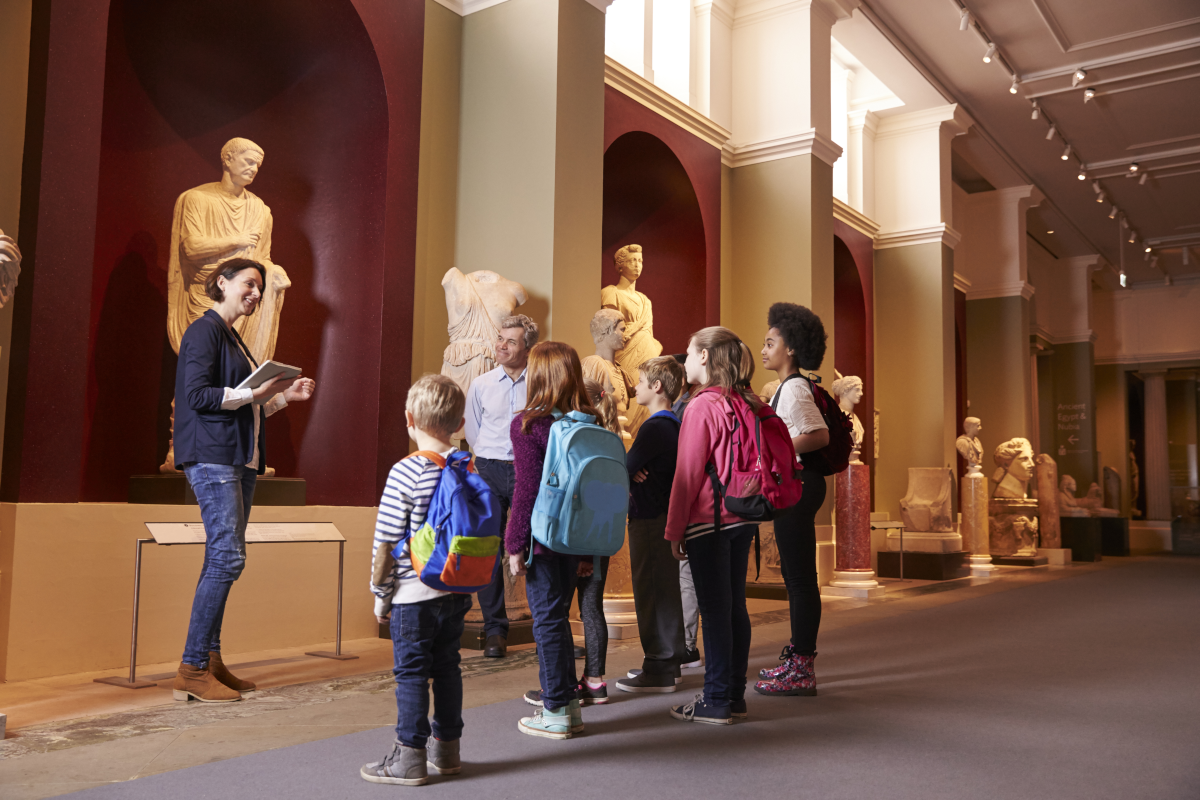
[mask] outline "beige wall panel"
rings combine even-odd
[[[720,273],[720,325],[727,327],[732,327],[733,303],[732,293],[734,269],[732,181],[733,169],[723,164],[721,168],[721,250]]]
[[[0,561],[6,593],[0,595],[0,623],[9,622],[0,646],[0,664],[7,668],[2,679],[11,681],[124,667],[128,665],[135,539],[148,537],[145,521],[200,521],[199,507],[83,503],[79,504],[0,504]],[[338,545],[331,543],[250,544],[246,569],[230,593],[222,635],[223,651],[229,654],[333,642],[335,631]],[[203,558],[202,545],[165,546],[144,545],[138,659],[142,664],[179,660],[185,640],[193,595]],[[258,507],[252,512],[252,522],[332,521],[346,538],[343,637],[346,641],[376,636],[372,594],[367,590],[376,508],[317,507]]]
[[[880,412],[880,457],[876,463],[876,511],[887,511],[893,519],[899,519],[899,501],[907,492],[908,467],[940,467],[954,464],[954,440],[956,436],[953,295],[953,251],[943,245],[931,243],[875,251],[875,399]]]
[[[421,122],[421,143],[418,194],[412,376],[414,380],[423,374],[440,371],[446,345],[448,321],[441,278],[455,264],[455,226],[457,206],[460,96],[463,18],[433,0],[426,0]]]
[[[1016,437],[1032,438],[1032,401],[1029,338],[1029,302],[1019,296],[967,300],[967,316],[968,393],[971,415],[979,417],[984,425],[981,435],[985,456],[985,474],[990,474],[994,449],[1003,442]],[[1049,445],[1042,443],[1043,451]]]
[[[1124,517],[1131,514],[1131,496],[1129,478],[1128,443],[1129,439],[1127,374],[1124,368],[1118,365],[1096,365],[1095,370],[1095,407],[1096,447],[1100,473],[1103,478],[1103,467],[1108,466],[1115,470],[1121,478],[1121,512]]]

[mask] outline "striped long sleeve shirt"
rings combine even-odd
[[[436,598],[447,594],[424,585],[413,568],[407,545],[399,558],[393,557],[392,552],[397,543],[412,536],[424,525],[430,501],[443,470],[436,462],[422,455],[413,455],[395,464],[390,472],[380,501],[373,546],[371,590],[375,597],[375,614],[386,617],[392,604],[414,603]]]

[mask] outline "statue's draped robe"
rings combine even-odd
[[[474,379],[496,368],[494,345],[499,336],[499,331],[472,279],[460,274],[454,282],[454,291],[452,296],[447,286],[447,302],[457,304],[451,311],[461,314],[459,320],[448,326],[449,344],[444,351],[441,373],[453,379],[465,394]]]
[[[237,200],[221,190],[219,183],[209,183],[182,193],[175,204],[168,274],[168,334],[174,350],[178,353],[180,341],[188,326],[214,305],[203,289],[205,280],[222,262],[234,258],[247,258],[263,264],[267,271],[262,300],[253,315],[239,319],[234,325],[259,364],[273,357],[278,334],[278,326],[285,291],[291,284],[283,268],[271,262],[272,217],[269,207],[248,189]],[[258,244],[221,255],[188,259],[181,243],[190,237],[221,239],[253,232],[259,233]]]
[[[634,289],[624,289],[612,285],[601,288],[601,307],[619,311],[625,322],[625,347],[615,354],[615,363],[624,377],[627,391],[632,394],[639,380],[639,368],[643,363],[662,354],[662,344],[654,338],[652,304],[648,297]],[[644,408],[636,403],[631,403],[626,415],[629,421],[628,430],[634,437],[647,415]]]

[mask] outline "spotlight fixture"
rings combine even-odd
[[[993,43],[989,42],[987,50],[982,59],[984,63],[990,63],[995,55],[997,50],[996,45]]]
[[[1057,134],[1056,124],[1051,123],[1045,138],[1047,140],[1051,140]]]
[[[1148,173],[1142,173],[1138,181],[1139,185],[1144,185],[1148,178]]]
[[[1054,234],[1054,230],[1047,230],[1047,232],[1045,232],[1049,235],[1053,235]]]
[[[1018,79],[1014,76],[1009,90],[1010,94],[1014,94],[1014,95],[1018,93]]]
[[[1119,276],[1120,286],[1124,289],[1127,285],[1127,279],[1124,270],[1120,270]]]
[[[1184,266],[1189,265],[1189,249],[1186,245],[1182,249],[1182,262]]]
[[[1035,99],[1032,103],[1032,110],[1031,119],[1035,120],[1039,119],[1040,113],[1040,107]]]
[[[1145,247],[1144,252],[1148,254],[1152,252],[1152,248],[1150,246],[1146,246],[1148,247]]]
[[[1096,202],[1099,204],[1105,203],[1107,199],[1105,194],[1102,190],[1097,196]]]
[[[1093,180],[1091,184],[1093,191],[1098,194],[1102,192],[1102,189],[1098,181],[1099,180]]]
[[[1065,161],[1069,159],[1071,155],[1072,149],[1071,145],[1067,143],[1067,145],[1061,156],[1061,160]]]
[[[1072,87],[1076,86],[1086,78],[1088,73],[1084,69],[1080,68],[1072,74]]]
[[[1130,173],[1137,173],[1139,169],[1139,166],[1137,162],[1132,162],[1128,168]]]
[[[1084,96],[1084,102],[1086,103],[1095,97],[1097,93],[1094,88],[1088,87],[1090,88],[1085,89]]]
[[[960,31],[966,31],[969,29],[971,22],[971,13],[965,8],[961,9],[960,24]]]
[[[1085,170],[1082,166],[1078,172],[1077,179],[1083,181],[1087,179],[1087,175]]]
[[[1130,227],[1130,233],[1127,241],[1131,244],[1135,243],[1137,238],[1137,233]]]
[[[1109,219],[1114,219],[1118,213],[1118,207],[1114,204],[1111,208],[1110,212],[1108,216]]]
[[[1150,261],[1151,257],[1151,252],[1149,248],[1147,248],[1144,253],[1144,257],[1143,258],[1144,262]]]

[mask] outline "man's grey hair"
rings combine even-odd
[[[240,137],[236,137],[226,142],[222,148],[220,156],[223,165],[229,155],[237,156],[248,150],[256,152],[265,159],[265,151],[253,141]]]
[[[539,336],[539,329],[537,323],[524,314],[519,314],[506,317],[502,321],[500,326],[501,330],[513,328],[523,328],[524,332],[524,346],[526,350],[531,349],[538,342]]]

